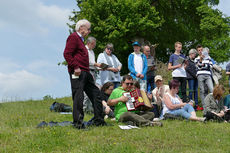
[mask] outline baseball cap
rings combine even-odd
[[[158,82],[156,81],[161,80],[162,82],[163,79],[161,75],[157,75],[156,77],[155,75],[155,82]]]
[[[134,46],[139,46],[140,47],[142,45],[138,44],[140,43],[136,41],[131,45]]]

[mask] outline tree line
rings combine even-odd
[[[230,56],[230,39],[229,35],[230,29],[230,18],[214,7],[219,4],[219,0],[197,0],[193,1],[183,0],[76,0],[79,11],[73,10],[69,18],[72,23],[67,23],[70,29],[70,33],[74,32],[75,24],[79,19],[86,19],[90,21],[92,25],[92,31],[90,35],[94,36],[97,40],[97,46],[94,51],[96,55],[103,51],[106,44],[110,42],[114,44],[115,49],[114,53],[119,59],[123,65],[122,72],[123,74],[128,72],[127,63],[127,58],[130,53],[133,52],[131,44],[134,40],[138,40],[143,44],[159,44],[156,50],[156,58],[163,62],[167,62],[170,54],[174,52],[174,44],[177,40],[183,43],[183,53],[187,54],[188,50],[195,47],[198,44],[202,44],[210,49],[210,56],[214,58],[218,63],[228,61]]]

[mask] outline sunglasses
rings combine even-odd
[[[113,51],[113,48],[107,48],[108,50]]]
[[[128,85],[132,86],[134,84],[132,83],[126,83],[127,86],[130,86]]]

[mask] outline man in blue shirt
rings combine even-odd
[[[182,46],[182,43],[180,42],[176,42],[175,45],[175,53],[170,56],[168,66],[168,70],[173,70],[172,75],[173,79],[178,80],[180,82],[180,86],[182,97],[183,102],[187,102],[186,89],[186,77],[187,77],[185,69],[186,66],[185,57],[182,53],[181,55]]]

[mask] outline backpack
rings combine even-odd
[[[59,103],[55,101],[50,107],[50,111],[61,112],[72,112],[72,107],[69,105],[63,103]]]

